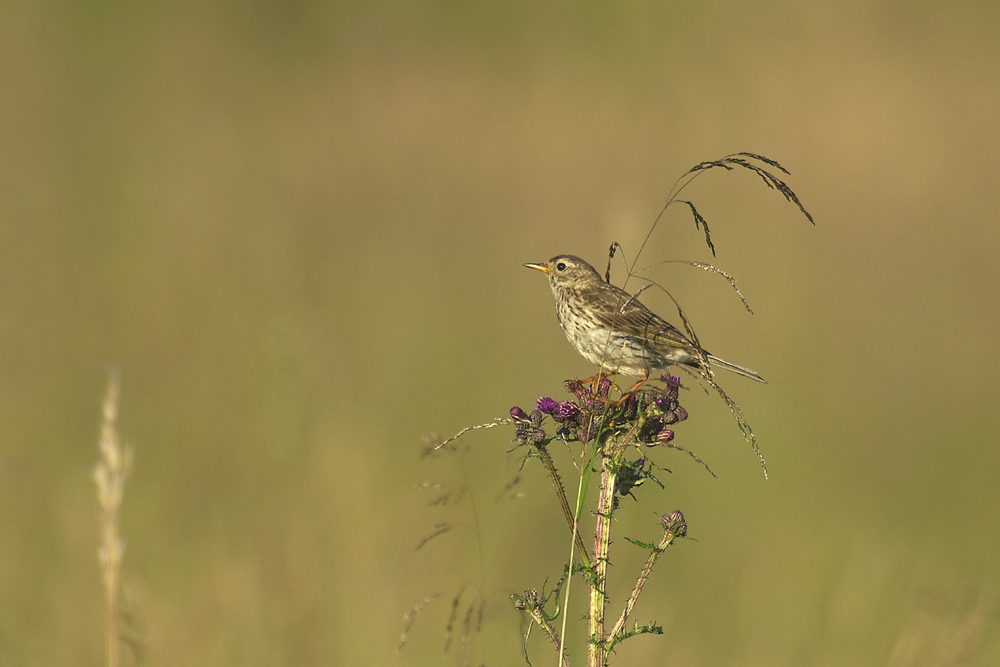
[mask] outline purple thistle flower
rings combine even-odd
[[[625,399],[624,405],[622,407],[621,413],[624,417],[626,419],[630,420],[635,419],[638,413],[639,400],[636,394],[630,394]]]
[[[565,382],[566,388],[579,398],[582,401],[587,393],[583,382],[578,379],[570,379]]]
[[[552,398],[548,397],[538,398],[537,409],[546,414],[551,415],[555,414],[556,411],[559,406],[559,402]]]
[[[661,395],[656,397],[654,403],[661,411],[666,412],[670,411],[672,407],[676,405],[676,400],[668,396]]]
[[[681,386],[680,377],[670,375],[665,373],[660,375],[660,379],[665,385],[664,393],[677,393]]]
[[[544,418],[544,414],[538,409],[534,410],[530,415],[526,415],[522,409],[516,406],[510,410],[511,415],[515,420],[515,436],[520,443],[529,445],[542,443],[547,439],[547,435],[541,427]]]
[[[617,433],[631,429],[638,442],[653,445],[671,442],[675,433],[666,427],[688,418],[688,412],[678,403],[678,393],[681,386],[679,378],[664,374],[660,377],[663,387],[648,386],[626,396],[619,403],[611,401],[610,395],[614,385],[610,378],[604,376],[594,383],[573,379],[565,381],[565,386],[576,398],[569,400],[560,400],[546,396],[537,399],[535,408],[528,414],[518,406],[511,408],[510,413],[515,422],[517,441],[523,445],[536,446],[558,438],[586,443],[593,441],[606,429]],[[555,423],[554,432],[549,435],[542,427],[547,416]]]
[[[662,430],[657,434],[656,438],[656,442],[661,443],[666,443],[672,441],[674,437],[674,432],[671,430]]]
[[[579,407],[574,403],[570,401],[559,402],[553,418],[559,422],[574,421],[580,413]]]
[[[611,380],[607,377],[603,377],[600,381],[598,389],[597,394],[602,397],[607,397],[610,391],[612,384]]]
[[[666,414],[668,424],[672,424],[688,419],[688,413],[684,407],[678,405]]]

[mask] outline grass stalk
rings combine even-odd
[[[109,667],[117,667],[120,663],[119,636],[121,569],[125,545],[120,533],[120,517],[125,481],[130,471],[132,460],[132,450],[122,446],[118,429],[120,385],[118,374],[113,371],[109,375],[109,381],[102,408],[102,422],[99,441],[100,459],[93,472],[99,508],[99,523],[100,543],[98,557],[102,572],[105,591],[107,644],[107,663]]]

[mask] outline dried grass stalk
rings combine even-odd
[[[113,371],[109,375],[108,387],[103,404],[99,445],[101,457],[93,472],[99,507],[100,546],[98,552],[105,588],[107,623],[108,666],[115,667],[119,666],[119,596],[121,581],[121,564],[123,559],[125,544],[120,534],[120,515],[125,481],[130,472],[132,461],[132,450],[122,446],[118,430],[120,387],[118,374]]]

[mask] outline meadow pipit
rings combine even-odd
[[[559,255],[542,264],[529,263],[524,265],[547,274],[555,298],[558,321],[567,337],[577,351],[607,374],[614,373],[641,377],[638,382],[626,395],[636,390],[652,373],[676,364],[702,370],[704,358],[712,365],[764,383],[756,372],[713,356],[698,347],[676,328],[652,312],[634,297],[618,287],[605,281],[589,263],[575,256]]]

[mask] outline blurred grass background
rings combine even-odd
[[[650,581],[634,618],[662,622],[667,636],[635,638],[618,649],[619,664],[736,665],[996,665],[1000,660],[996,599],[1000,577],[997,327],[1000,319],[995,155],[1000,148],[1000,8],[990,2],[628,3],[256,2],[3,3],[0,15],[0,665],[100,664],[104,658],[93,469],[106,367],[122,369],[121,432],[137,453],[123,508],[126,585],[149,665],[440,664],[451,597],[464,585],[485,595],[484,629],[468,648],[471,663],[519,664],[520,622],[508,595],[557,576],[568,549],[564,525],[539,466],[526,466],[518,500],[496,500],[521,463],[502,429],[476,433],[465,456],[421,460],[421,437],[489,420],[592,371],[563,339],[545,280],[520,264],[572,252],[601,265],[613,239],[632,257],[676,178],[695,163],[745,149],[777,159],[793,172],[788,181],[818,221],[815,228],[750,173],[709,173],[686,191],[712,225],[720,266],[737,277],[757,315],[750,318],[722,280],[699,271],[671,266],[655,274],[680,299],[710,351],[761,371],[769,386],[724,378],[758,434],[772,474],[766,482],[722,403],[691,391],[677,443],[695,449],[721,476],[715,481],[684,457],[661,454],[666,491],[649,489],[618,518],[619,534],[652,540],[656,512],[683,509],[693,538],[672,549]],[[643,259],[711,259],[687,213],[678,207],[660,225]],[[426,480],[470,486],[479,529],[468,504],[430,508]],[[612,551],[619,602],[643,555],[619,538]],[[433,593],[402,653],[395,654],[404,613]],[[413,552],[441,519],[461,526]],[[533,664],[555,660],[535,633]],[[648,305],[669,314],[666,298],[648,296]],[[456,643],[445,663],[463,661]]]

